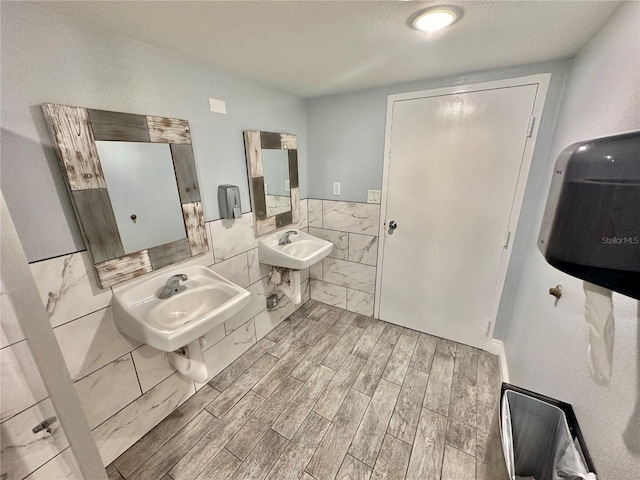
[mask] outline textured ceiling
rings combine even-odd
[[[572,57],[605,22],[620,3],[612,1],[464,1],[421,2],[401,1],[262,1],[193,1],[150,2],[89,1],[57,2],[41,2],[44,7],[105,29],[191,58],[199,62],[260,81],[305,97],[316,96],[402,82]],[[452,27],[436,34],[415,31],[408,26],[408,18],[422,7],[446,3],[463,6],[463,18]]]

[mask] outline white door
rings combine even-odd
[[[519,179],[523,187],[528,169],[522,167],[538,88],[538,83],[518,86],[437,95],[390,102],[392,109],[385,212],[381,221],[385,222],[380,283],[379,318],[390,322],[480,348],[486,347],[505,273],[509,250],[505,245],[509,225],[515,225],[513,214],[515,201],[520,201],[521,194],[516,196]]]

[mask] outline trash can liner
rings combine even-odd
[[[503,391],[501,399],[501,433],[504,456],[510,479],[545,480],[597,480],[590,460],[580,444],[581,435],[574,437],[570,428],[565,411],[557,406],[544,400],[546,398],[525,390],[515,391],[508,389],[503,385]]]

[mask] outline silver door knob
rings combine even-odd
[[[397,223],[394,221],[390,221],[388,227],[391,230],[395,230],[397,227]]]

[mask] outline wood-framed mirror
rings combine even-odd
[[[297,138],[294,134],[266,132],[252,130],[244,132],[245,146],[252,209],[254,214],[255,228],[256,237],[272,232],[282,227],[299,222],[299,185],[297,143]]]
[[[189,124],[186,120],[99,110],[55,104],[43,104],[43,111],[58,155],[81,231],[94,264],[100,286],[106,288],[208,251],[209,249],[191,139]]]

